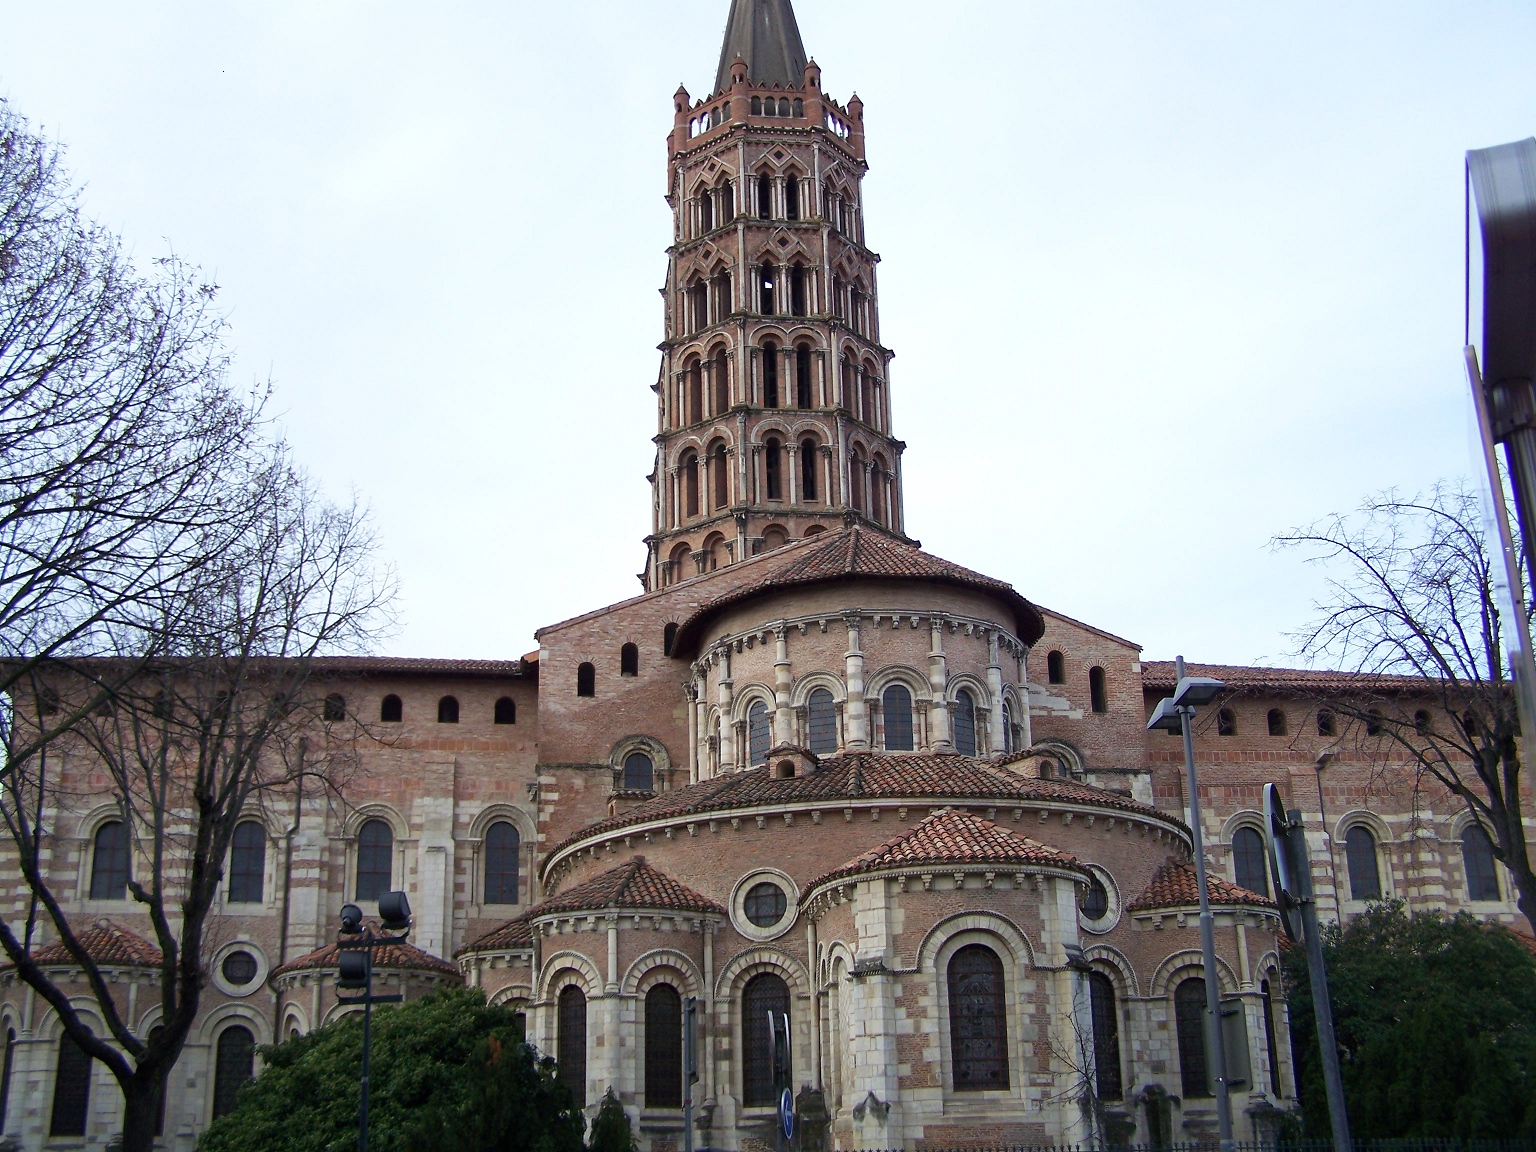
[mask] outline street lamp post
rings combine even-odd
[[[1199,796],[1192,737],[1192,722],[1198,707],[1212,703],[1226,687],[1220,680],[1186,676],[1184,659],[1181,655],[1176,662],[1177,683],[1174,695],[1159,702],[1147,726],[1149,730],[1179,731],[1182,736],[1185,758],[1190,822],[1199,896],[1199,915],[1207,1008],[1206,1028],[1207,1046],[1213,1061],[1219,1137],[1221,1152],[1234,1152],[1234,1144],[1224,1033],[1220,1008],[1220,994],[1214,942],[1214,924],[1210,906],[1203,843]]]
[[[376,1003],[397,1003],[403,1001],[403,994],[375,996],[372,991],[373,947],[404,941],[410,930],[410,910],[406,893],[397,891],[381,895],[378,902],[382,935],[376,935],[372,929],[362,927],[362,910],[355,904],[344,905],[340,915],[342,927],[338,941],[338,989],[362,989],[362,996],[336,997],[339,1004],[362,1004],[364,1017],[359,1119],[359,1152],[367,1152],[370,1075],[371,1027],[371,1006]]]

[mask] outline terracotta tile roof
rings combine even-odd
[[[1015,614],[1018,633],[1025,643],[1033,643],[1043,633],[1044,623],[1041,613],[1010,585],[927,553],[911,543],[858,524],[828,533],[799,548],[766,571],[759,580],[714,599],[695,612],[680,627],[674,651],[690,651],[707,622],[729,606],[784,588],[857,580],[913,580],[961,586],[991,592],[1007,602]]]
[[[522,660],[431,659],[400,657],[367,656],[363,657],[318,657],[311,663],[315,674],[346,674],[412,676],[453,676],[475,678],[519,678],[534,671]]]
[[[375,947],[372,955],[375,968],[412,971],[427,971],[459,979],[461,974],[455,965],[425,952],[406,942],[397,942]],[[334,969],[338,967],[339,947],[335,941],[283,965],[271,974],[273,978],[297,971],[311,969]]]
[[[521,916],[502,924],[462,947],[454,953],[455,959],[469,953],[503,951],[533,948],[533,931],[528,912]]]
[[[1168,861],[1155,875],[1145,890],[1129,906],[1129,910],[1134,911],[1168,908],[1196,907],[1200,903],[1196,869],[1193,862]],[[1220,906],[1243,905],[1274,907],[1272,900],[1212,875],[1208,870],[1207,875],[1211,904]]]
[[[723,907],[661,872],[639,856],[543,902],[527,914],[530,919],[548,914],[618,908],[642,910],[671,911],[725,915]]]
[[[767,766],[731,773],[661,794],[623,814],[589,826],[554,847],[547,860],[557,856],[565,847],[595,835],[654,820],[690,817],[754,806],[819,802],[832,805],[851,799],[917,799],[969,804],[1024,805],[1055,801],[1136,813],[1178,823],[1175,817],[1116,793],[1073,782],[1022,776],[993,762],[953,754],[891,753],[852,753],[824,760],[816,771],[787,778],[775,777]]]
[[[823,883],[859,874],[894,869],[967,865],[1043,865],[1079,870],[1076,858],[1009,831],[995,823],[968,812],[949,809],[931,815],[916,826],[822,876],[807,887],[807,894]]]
[[[1216,678],[1224,682],[1233,693],[1266,691],[1285,694],[1316,695],[1342,691],[1421,692],[1435,690],[1437,682],[1426,678],[1324,670],[1276,668],[1203,664],[1186,664],[1186,675]],[[1143,690],[1165,694],[1172,691],[1177,681],[1174,661],[1143,661],[1142,666]]]
[[[163,964],[163,954],[154,944],[132,932],[104,920],[76,935],[77,939],[89,958],[98,966],[142,967],[157,968]],[[74,965],[75,961],[62,942],[56,942],[34,951],[33,959],[39,966],[58,965]]]

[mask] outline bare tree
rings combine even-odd
[[[326,503],[263,427],[264,391],[245,396],[229,384],[224,322],[214,309],[215,288],[172,258],[141,274],[111,233],[86,219],[54,148],[0,100],[0,814],[29,905],[16,922],[0,922],[0,945],[17,975],[56,1012],[68,1037],[115,1076],[125,1099],[124,1152],[149,1152],[162,1087],[197,1015],[224,867],[237,821],[277,790],[328,777],[333,767],[308,739],[325,728],[315,657],[363,650],[386,617],[393,582],[379,571],[364,510]],[[160,950],[158,1030],[142,1037],[70,918],[82,894],[49,866],[51,849],[73,818],[108,799],[131,837],[133,867],[127,890]],[[32,957],[45,925],[74,960],[78,984],[45,971]],[[107,1034],[95,1035],[70,998],[83,983]]]
[[[218,895],[236,824],[280,791],[290,792],[303,780],[332,785],[328,749],[348,741],[313,737],[324,731],[324,680],[314,677],[317,656],[365,648],[387,607],[391,583],[375,571],[373,543],[359,509],[331,507],[281,458],[252,478],[263,514],[236,540],[194,570],[163,600],[154,659],[134,661],[138,673],[62,737],[11,763],[0,812],[31,896],[80,970],[109,1036],[95,1036],[70,999],[71,990],[31,959],[31,918],[23,932],[0,922],[0,944],[21,978],[57,1012],[70,1038],[110,1069],[124,1093],[124,1152],[150,1150],[160,1094],[198,1013]],[[159,1026],[150,1037],[136,1035],[121,998],[82,943],[70,915],[73,878],[62,880],[45,867],[43,847],[60,823],[109,798],[129,835],[133,867],[126,891],[147,918],[160,953]],[[88,663],[69,661],[40,667],[61,712],[95,696],[102,679]],[[64,748],[88,769],[51,766],[50,750]],[[107,788],[89,785],[104,772]]]
[[[1365,502],[1356,514],[1335,516],[1276,538],[1276,546],[1308,548],[1313,559],[1333,570],[1317,621],[1296,636],[1299,654],[1310,660],[1326,659],[1357,675],[1320,703],[1350,723],[1345,733],[1372,744],[1379,758],[1413,765],[1418,784],[1436,783],[1457,799],[1489,837],[1495,855],[1513,878],[1521,911],[1536,930],[1536,887],[1524,824],[1529,777],[1522,778],[1521,726],[1501,626],[1501,614],[1477,490],[1463,484],[1440,484],[1425,497],[1406,499],[1390,492]]]
[[[230,498],[241,474],[259,465],[269,450],[259,434],[262,394],[243,397],[228,385],[223,320],[213,308],[216,289],[173,258],[156,261],[148,275],[138,272],[112,233],[87,219],[54,147],[0,100],[0,697],[35,695],[34,668],[52,657],[95,653],[117,642],[112,633],[160,610],[160,600],[176,596],[180,579],[203,563],[218,531],[233,539],[254,510]],[[79,717],[62,712],[29,736],[43,742]],[[133,669],[118,663],[110,672],[131,677]]]

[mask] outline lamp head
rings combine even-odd
[[[370,958],[366,947],[350,947],[340,953],[338,961],[338,987],[351,990],[367,988],[369,981]]]
[[[394,891],[381,894],[378,904],[382,930],[390,931],[409,930],[411,922],[411,912],[406,893],[402,891]]]
[[[1330,762],[1336,757],[1337,753],[1331,750],[1322,752],[1316,759],[1315,766],[1315,771],[1320,772],[1324,769],[1329,766]]]
[[[1160,730],[1171,733],[1177,733],[1182,731],[1182,719],[1176,708],[1175,700],[1171,697],[1160,700],[1146,726],[1148,731]]]
[[[354,934],[360,931],[363,914],[359,906],[349,903],[341,908],[340,917],[342,926],[341,931],[347,934]]]
[[[1174,693],[1173,701],[1176,705],[1198,707],[1209,704],[1225,691],[1226,687],[1223,682],[1212,678],[1184,676],[1179,680]]]

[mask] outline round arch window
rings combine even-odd
[[[231,953],[224,958],[221,967],[221,974],[232,986],[241,987],[249,984],[255,980],[259,971],[259,962],[249,951],[239,950]]]
[[[779,923],[783,918],[787,909],[787,898],[782,888],[771,882],[765,881],[754,885],[746,894],[743,905],[743,910],[746,917],[752,924],[760,928],[769,928]]]
[[[1096,923],[1103,920],[1108,913],[1110,903],[1108,891],[1097,875],[1090,874],[1089,881],[1079,898],[1079,910],[1086,920]]]

